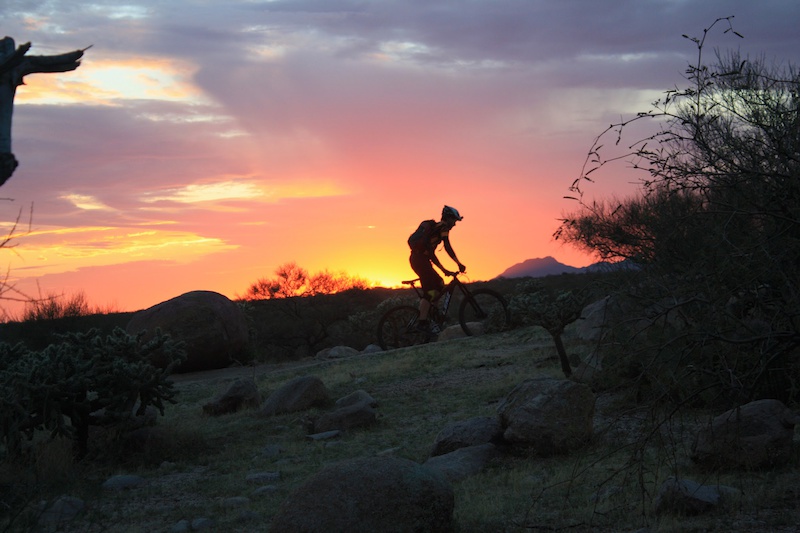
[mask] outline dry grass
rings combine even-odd
[[[67,493],[85,499],[88,509],[81,519],[62,531],[167,531],[180,520],[208,516],[218,521],[214,531],[269,531],[269,520],[288,493],[327,463],[351,457],[390,454],[421,462],[426,459],[438,431],[448,422],[495,414],[497,403],[524,378],[561,375],[550,337],[539,329],[521,329],[499,336],[465,339],[408,349],[327,361],[312,360],[175,377],[180,403],[169,408],[153,434],[136,449],[122,447],[113,435],[97,435],[92,459],[75,465],[61,443],[40,448],[29,470],[21,471],[4,464],[0,484],[25,479],[30,510],[40,500]],[[697,420],[687,416],[655,432],[649,446],[636,446],[651,425],[652,413],[608,395],[598,396],[595,440],[578,454],[540,459],[519,451],[495,462],[483,473],[455,484],[456,502],[455,517],[462,532],[583,531],[633,531],[646,526],[652,531],[788,531],[797,525],[797,459],[791,466],[772,472],[711,477],[693,470],[682,448]],[[377,425],[348,433],[339,439],[319,442],[307,439],[303,422],[304,413],[263,419],[246,412],[215,418],[203,416],[201,406],[238,376],[253,376],[265,396],[295,376],[314,375],[321,378],[335,399],[363,388],[379,401]],[[653,517],[651,501],[659,483],[677,470],[698,481],[727,484],[744,490],[744,496],[730,507],[696,518]],[[134,473],[147,479],[143,487],[112,494],[98,488],[111,474]],[[255,495],[246,477],[253,472],[281,472],[273,491]],[[251,500],[243,507],[227,507],[225,499],[244,495]],[[239,520],[245,510],[261,517],[244,524]],[[32,521],[23,515],[13,526],[23,531]],[[588,349],[567,338],[567,347],[576,353]]]

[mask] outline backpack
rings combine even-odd
[[[428,249],[430,242],[436,223],[434,220],[425,220],[420,223],[418,228],[410,235],[407,242],[412,251],[418,252],[422,252]]]

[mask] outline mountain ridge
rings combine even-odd
[[[609,269],[612,264],[605,262],[599,262],[583,267],[574,267],[560,262],[550,255],[542,258],[534,258],[523,261],[508,268],[496,277],[501,278],[540,277],[554,275],[593,272]]]

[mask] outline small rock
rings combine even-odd
[[[222,501],[222,505],[227,508],[241,507],[250,504],[250,499],[246,497],[242,496],[238,496],[236,497],[232,497],[226,498]]]
[[[122,490],[136,487],[144,483],[144,479],[142,477],[135,475],[117,475],[111,477],[103,483],[102,487],[107,490]]]
[[[191,521],[191,530],[194,531],[212,528],[215,527],[216,523],[213,519],[205,517],[197,518]]]
[[[280,472],[260,472],[247,475],[246,481],[253,483],[264,483],[276,481],[280,480]]]
[[[184,519],[173,525],[170,529],[170,533],[184,533],[191,530],[191,525],[189,521]]]
[[[379,346],[374,344],[370,344],[364,348],[361,353],[365,354],[382,352],[384,350]]]
[[[255,489],[252,494],[255,496],[258,496],[266,494],[271,494],[276,492],[280,489],[275,485],[265,485]]]
[[[261,449],[261,455],[265,457],[276,457],[281,454],[284,450],[282,446],[277,444],[268,445]]]
[[[317,441],[329,439],[334,438],[340,436],[341,432],[340,430],[333,430],[307,435],[308,439]]]

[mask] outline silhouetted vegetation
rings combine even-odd
[[[599,136],[591,150],[582,177],[572,185],[581,206],[565,218],[555,237],[595,253],[603,260],[631,259],[643,267],[615,296],[620,313],[607,340],[604,367],[635,385],[640,394],[654,399],[707,404],[711,402],[738,403],[765,397],[797,402],[800,389],[800,133],[800,77],[796,67],[741,56],[738,52],[718,53],[713,64],[706,64],[704,56],[707,29],[702,38],[689,39],[698,47],[697,62],[687,68],[687,87],[671,89],[647,111],[614,126]],[[642,172],[640,193],[636,197],[583,203],[583,190],[592,172],[618,159],[625,159]],[[649,119],[659,125],[655,133],[630,143],[621,141],[632,125]],[[609,154],[603,144],[613,135],[617,146],[630,146],[632,151],[622,156]],[[727,24],[731,34],[730,19],[719,19],[715,24]]]
[[[26,322],[44,320],[52,320],[64,318],[113,313],[113,308],[104,308],[90,305],[84,292],[80,291],[70,295],[50,293],[45,296],[27,301],[22,314],[21,321]]]
[[[328,294],[333,294],[353,289],[366,289],[371,285],[367,280],[341,272],[337,273],[332,273],[327,270],[311,274],[305,269],[290,261],[276,269],[274,278],[262,278],[258,280],[249,287],[244,299],[249,300],[305,297]]]
[[[10,272],[6,271],[0,278],[0,304],[3,301],[29,301],[32,299],[20,291],[10,279]],[[22,216],[22,211],[20,208],[15,219],[7,233],[0,240],[0,250],[7,252],[13,249],[16,245],[15,241],[19,236],[19,226]],[[4,307],[0,307],[0,323],[11,319]]]
[[[13,458],[21,454],[24,439],[32,440],[36,433],[47,432],[51,438],[67,437],[75,441],[77,454],[83,455],[87,449],[90,425],[111,425],[123,423],[144,414],[148,406],[155,406],[163,415],[164,403],[172,401],[173,393],[168,377],[173,369],[184,357],[183,347],[163,334],[143,343],[140,336],[131,336],[118,329],[108,336],[101,336],[96,330],[63,336],[60,342],[40,351],[32,351],[19,344],[0,343],[0,440],[6,455]],[[169,361],[165,369],[156,368],[150,361],[154,353]]]

